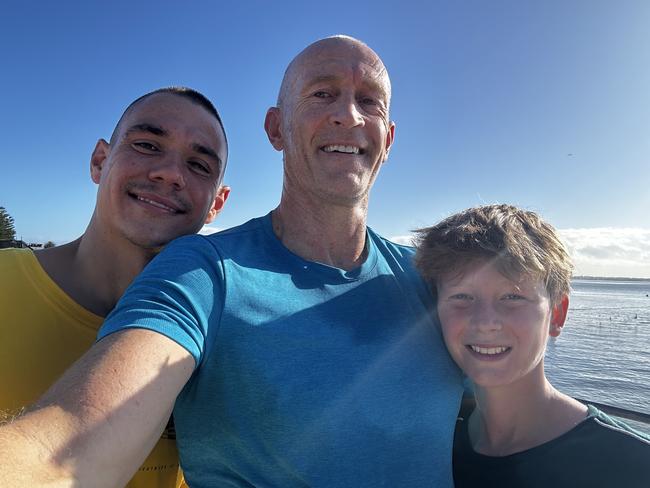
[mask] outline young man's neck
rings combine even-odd
[[[346,270],[350,270],[359,267],[365,260],[367,252],[365,248],[366,234],[367,200],[356,206],[350,207],[331,205],[318,205],[303,201],[290,199],[284,193],[280,204],[272,213],[273,229],[276,235],[289,250],[307,260],[317,262]]]
[[[123,240],[119,242],[109,242],[97,235],[90,226],[79,239],[64,245],[36,252],[39,262],[50,277],[73,300],[83,307],[99,316],[104,317],[110,312],[126,289],[137,275],[155,255],[155,251],[142,248]]]
[[[468,428],[472,445],[476,451],[486,455],[503,456],[523,451],[542,444],[562,435],[586,418],[587,408],[580,403],[555,389],[544,376],[542,367],[540,378],[521,380],[514,384],[496,388],[483,388],[478,385],[475,389],[477,407],[470,416]],[[532,371],[531,375],[540,374]]]

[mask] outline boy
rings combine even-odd
[[[473,383],[477,406],[467,419],[458,419],[454,446],[454,479],[457,487],[474,486],[528,487],[601,486],[646,487],[650,481],[650,440],[591,406],[584,405],[555,389],[545,377],[543,360],[548,336],[558,337],[564,325],[568,308],[572,263],[555,230],[535,213],[507,205],[490,205],[462,211],[429,228],[420,230],[416,264],[434,293],[445,343],[452,357]]]

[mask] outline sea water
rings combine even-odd
[[[560,336],[549,340],[545,362],[547,376],[558,389],[575,397],[639,412],[650,414],[650,281],[590,280],[573,280],[568,319]]]

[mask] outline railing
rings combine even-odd
[[[616,417],[641,423],[646,425],[650,425],[650,414],[622,408],[583,399],[576,398],[579,402],[586,404],[590,404],[607,414]],[[475,408],[475,401],[473,395],[465,393],[463,397],[459,416],[460,415],[462,417],[469,414]]]
[[[650,425],[650,414],[639,412],[618,407],[616,407],[587,400],[576,398],[580,403],[590,404],[609,415]]]

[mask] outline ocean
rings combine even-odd
[[[562,391],[574,397],[645,413],[650,415],[650,281],[640,281],[575,279],[572,283],[572,289],[568,318],[560,336],[549,340],[545,362],[546,373],[552,384]],[[650,426],[643,426],[643,431],[650,432]]]

